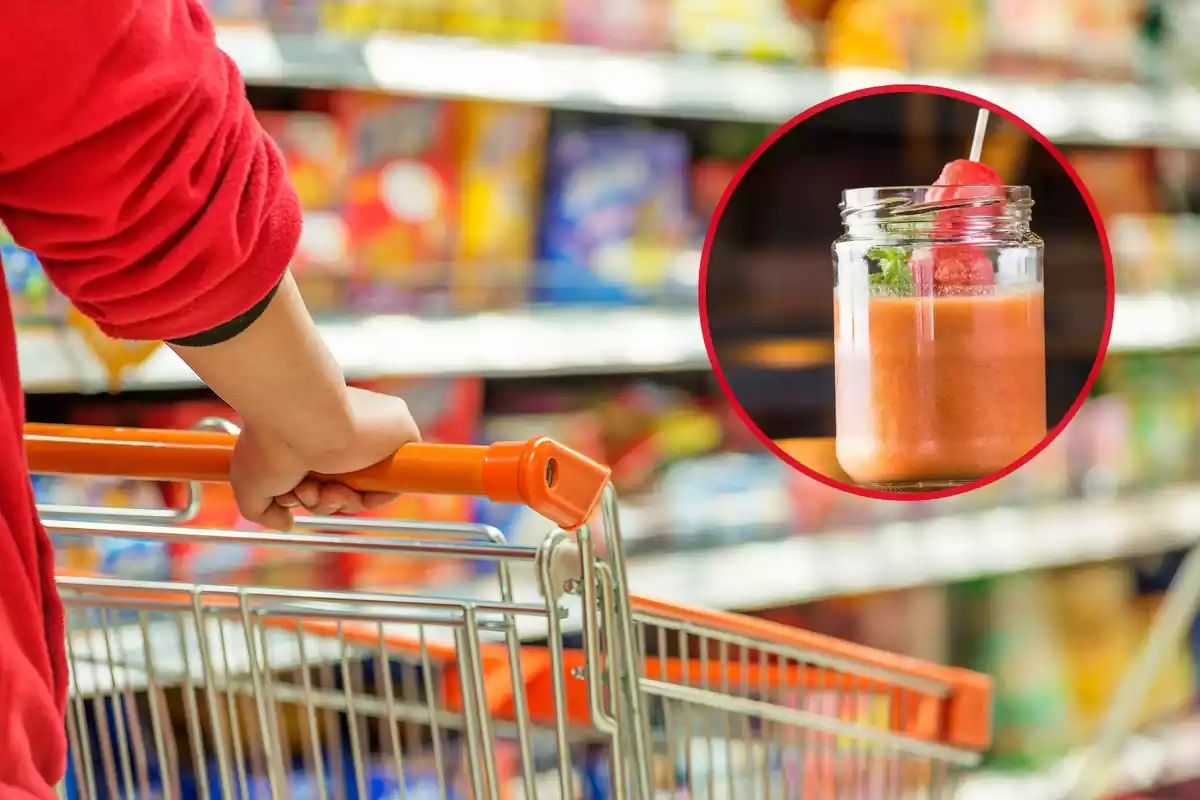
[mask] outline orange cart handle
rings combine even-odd
[[[403,446],[389,459],[349,475],[314,477],[334,479],[360,491],[478,496],[501,503],[524,504],[567,530],[583,525],[594,511],[609,480],[610,469],[545,437],[523,442],[503,442],[484,446],[414,443]],[[159,481],[227,482],[236,436],[214,432],[26,424],[25,441],[30,471],[35,473],[110,476]]]

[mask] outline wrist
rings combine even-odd
[[[247,425],[268,432],[305,464],[316,465],[327,462],[332,456],[343,451],[356,435],[356,424],[349,390],[343,382],[318,393],[310,392],[303,401],[290,401],[287,415],[270,415],[260,419],[247,419]]]

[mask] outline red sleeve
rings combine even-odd
[[[0,46],[0,109],[6,109],[0,128],[0,216],[17,242],[38,254],[54,284],[111,337],[131,339],[173,339],[206,331],[252,308],[283,277],[300,234],[300,209],[279,152],[255,120],[235,65],[216,47],[213,26],[197,0],[81,0],[49,9],[45,3],[28,0],[0,0],[4,34]]]

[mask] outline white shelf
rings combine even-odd
[[[400,315],[371,316],[340,322],[321,322],[321,331],[349,378],[358,379],[392,376],[473,375],[492,376],[629,373],[709,368],[697,315],[692,309],[581,309],[501,312],[460,317],[428,318]],[[26,392],[107,392],[106,376],[77,335],[66,328],[21,329],[19,355]],[[127,390],[157,390],[199,387],[200,381],[180,359],[164,346],[145,363],[127,372],[122,387]]]
[[[329,36],[275,36],[263,27],[219,28],[218,42],[239,66],[248,83],[378,89],[411,95],[492,99],[572,109],[681,117],[780,122],[819,102],[849,90],[888,83],[925,83],[959,89],[989,99],[1021,116],[1054,141],[1070,143],[1173,145],[1200,143],[1200,91],[1182,87],[1154,93],[1134,85],[1075,82],[1053,84],[985,78],[906,74],[888,71],[836,71],[679,56],[628,55],[579,46],[533,45],[499,46],[448,38],[374,36],[356,43]]]
[[[1003,574],[1162,553],[1200,542],[1200,485],[1172,489],[1133,499],[1061,503],[1039,508],[1002,508],[976,513],[795,536],[786,539],[630,558],[627,569],[630,591],[669,602],[725,610],[742,611],[796,604],[829,597],[941,584]],[[528,603],[539,597],[531,570],[517,564],[514,568],[514,598]],[[491,580],[448,591],[448,595],[487,599],[498,597]],[[568,604],[573,614],[563,623],[566,630],[578,628],[576,607]],[[523,635],[538,635],[533,627],[521,630]]]
[[[1200,718],[1189,718],[1136,736],[1128,742],[1114,765],[1110,781],[1105,788],[1109,797],[1181,783],[1200,778]],[[1013,774],[982,772],[969,777],[960,788],[955,800],[1063,800],[1073,788],[1085,756],[1081,753],[1069,757],[1045,772],[1030,774]]]
[[[533,308],[460,317],[430,318],[401,315],[377,315],[319,325],[346,375],[354,379],[464,375],[507,377],[565,374],[617,374],[710,369],[697,314],[690,308]],[[19,353],[25,391],[99,393],[109,390],[105,375],[76,334],[62,327],[24,328],[19,333]],[[1114,352],[1186,347],[1200,345],[1200,300],[1162,294],[1118,298],[1110,348]],[[200,381],[168,348],[161,348],[145,363],[128,371],[122,386],[127,390],[167,390],[199,387]]]
[[[1128,295],[1119,297],[1116,304],[1109,350],[1116,352],[1194,347],[1200,344],[1200,300],[1193,296],[1157,293],[1144,295]]]

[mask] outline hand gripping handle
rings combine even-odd
[[[360,491],[481,496],[500,503],[524,504],[566,530],[585,524],[599,502],[611,470],[547,438],[535,438],[525,442],[502,442],[484,446],[414,443],[403,446],[389,459],[349,475],[315,476],[327,480],[336,480]],[[236,437],[225,433],[34,424],[25,425],[25,441],[30,470],[35,473],[116,476],[147,480],[226,482]]]

